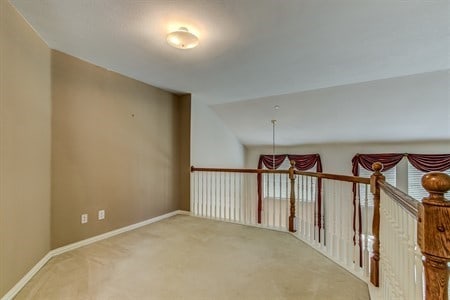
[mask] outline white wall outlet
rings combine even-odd
[[[105,219],[105,210],[99,210],[98,213],[98,220],[102,220]]]
[[[88,214],[82,214],[81,217],[81,223],[84,224],[88,222]]]

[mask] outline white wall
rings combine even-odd
[[[441,141],[439,142],[416,142],[394,143],[343,143],[327,144],[305,145],[282,147],[277,147],[276,153],[283,154],[307,154],[318,153],[320,154],[324,172],[337,174],[350,175],[352,166],[351,160],[356,153],[387,153],[391,152],[402,153],[421,153],[425,154],[442,153],[450,153],[450,141]],[[247,147],[246,156],[246,167],[251,168],[256,168],[260,154],[272,154],[272,146],[253,146]]]
[[[191,104],[191,165],[198,167],[225,167],[230,168],[235,167],[239,168],[244,166],[245,151],[244,147],[235,136],[224,124],[220,118],[207,106],[193,96]]]

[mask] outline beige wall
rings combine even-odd
[[[177,188],[179,200],[179,209],[187,211],[190,211],[190,171],[191,163],[190,159],[191,153],[190,149],[191,133],[190,127],[191,121],[191,95],[187,94],[179,97],[180,99],[178,124],[179,132],[178,140],[179,144],[178,148],[179,156],[178,155],[180,177],[179,180],[179,187]]]
[[[0,298],[10,289],[50,250],[50,186],[51,122],[50,63],[50,51],[45,44],[6,0],[0,0],[0,169]]]
[[[186,206],[180,195],[181,175],[188,176],[189,172],[180,172],[180,160],[189,148],[189,126],[182,126],[188,122],[190,97],[181,97],[98,67],[57,51],[52,51],[52,202],[51,218],[52,248],[54,248],[173,211]],[[106,210],[106,219],[102,221],[97,220],[97,212],[101,209]],[[89,214],[89,223],[80,224],[80,216],[84,213]],[[184,177],[182,182],[189,181],[189,177]]]
[[[0,298],[6,293],[51,249],[179,209],[189,209],[190,127],[191,95],[178,96],[95,66],[49,48],[6,0],[0,0],[1,25],[0,30],[0,126]],[[106,220],[96,220],[98,209],[106,209]],[[79,217],[83,213],[89,213],[89,222],[81,226]]]

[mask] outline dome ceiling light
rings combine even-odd
[[[190,32],[189,31],[186,27],[180,27],[179,29],[175,31],[168,34],[167,37],[167,43],[173,47],[180,49],[191,49],[195,47],[199,44],[199,40],[197,36]]]

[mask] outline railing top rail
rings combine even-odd
[[[383,180],[378,180],[378,184],[379,184],[381,190],[382,190],[409,213],[413,216],[417,218],[418,213],[418,209],[420,202],[409,195],[400,190]]]
[[[370,178],[366,178],[353,176],[340,175],[324,173],[308,172],[295,171],[294,173],[298,175],[304,176],[308,176],[326,179],[341,181],[360,183],[366,184],[370,184]],[[201,171],[204,172],[219,172],[242,173],[252,173],[257,174],[268,173],[285,174],[289,174],[289,170],[280,170],[258,169],[246,169],[210,168],[199,168],[192,166],[191,168],[191,172]]]
[[[289,170],[279,170],[259,169],[249,169],[229,168],[199,168],[192,166],[191,168],[191,172],[201,171],[204,172],[219,172],[240,173],[252,173],[256,174],[267,173],[288,174],[289,174]]]
[[[334,180],[339,181],[353,182],[355,183],[370,184],[370,178],[359,177],[355,176],[340,175],[327,173],[306,172],[300,171],[295,171],[294,173],[298,175],[305,176],[317,177],[318,178]]]

